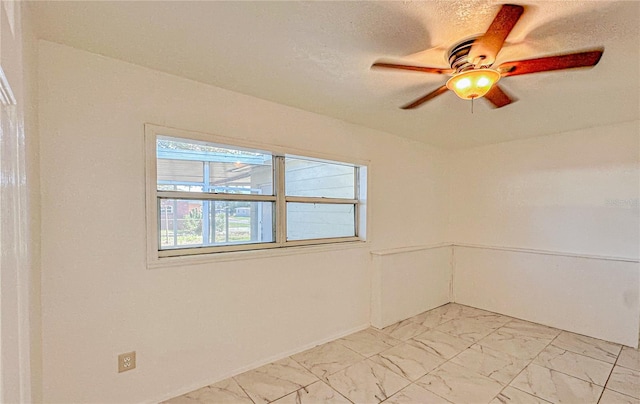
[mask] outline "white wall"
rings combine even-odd
[[[638,340],[639,305],[640,191],[639,156],[640,122],[636,121],[455,152],[452,159],[450,238],[460,245],[471,245],[475,248],[455,248],[454,299],[459,302],[630,345],[636,345]]]
[[[585,257],[543,254],[525,251],[508,251],[488,248],[462,247],[456,246],[454,254],[454,300],[460,303],[548,325],[586,335],[635,347],[638,341],[638,287],[640,280],[637,262],[598,259]]]
[[[378,251],[371,252],[373,261],[371,291],[371,323],[374,327],[382,328],[450,302],[451,298],[451,272],[452,246],[448,245],[438,245],[434,246],[418,246]]]
[[[158,400],[199,387],[242,370],[366,326],[369,322],[370,276],[369,250],[433,244],[443,240],[446,224],[445,153],[383,133],[51,43],[40,42],[39,120],[41,133],[43,361],[44,402],[133,402]],[[179,267],[148,270],[145,265],[145,191],[143,126],[145,122],[271,144],[369,161],[369,242],[364,247]],[[116,354],[137,350],[138,369],[117,375]]]
[[[372,264],[369,252],[451,241],[482,253],[455,262],[456,301],[602,337],[586,324],[620,308],[619,316],[613,316],[613,338],[627,339],[638,327],[638,206],[638,122],[617,125],[449,153],[366,128],[168,75],[48,42],[39,43],[39,106],[42,221],[43,393],[44,402],[133,402],[158,400],[205,385],[242,370],[366,326],[369,321]],[[149,270],[145,263],[143,126],[145,122],[362,160],[369,160],[369,243],[363,247]],[[117,375],[116,354],[132,350],[138,352],[138,369]],[[514,254],[540,254],[539,249],[559,253],[556,259],[523,262],[503,252],[502,247],[520,248]],[[541,292],[537,299],[559,298],[555,312],[513,292],[534,286]],[[563,253],[581,261],[587,255],[603,256],[599,266],[583,270],[578,260],[565,265]],[[617,299],[611,304],[590,299],[608,278],[606,290]],[[584,273],[581,292],[563,296]],[[631,260],[631,267],[609,263],[611,257]],[[425,294],[438,295],[443,290],[426,286]],[[597,317],[571,317],[595,309]],[[619,323],[636,311],[630,324]],[[536,281],[523,286],[522,278]]]
[[[638,258],[640,225],[640,178],[639,171],[640,135],[640,121],[613,125],[459,151],[452,156],[452,188],[450,236],[457,243],[528,248],[582,254]]]

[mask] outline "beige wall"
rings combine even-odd
[[[264,362],[369,325],[370,250],[436,243],[443,239],[447,218],[444,152],[383,133],[51,43],[40,42],[40,106],[42,198],[42,273],[44,401],[49,402],[133,402],[158,400],[195,388]],[[145,267],[145,192],[143,124],[147,122],[341,157],[369,161],[369,243],[361,247],[330,251],[324,250],[263,258],[149,270]],[[116,374],[116,354],[137,350],[138,368],[129,373]]]
[[[30,14],[23,9],[22,20],[23,55],[25,80],[24,87],[26,103],[25,107],[26,159],[26,171],[28,187],[29,234],[30,276],[30,333],[31,343],[30,360],[32,385],[31,386],[31,398],[34,403],[42,402],[42,323],[41,300],[41,280],[40,239],[41,235],[40,180],[39,136],[38,113],[38,44]]]

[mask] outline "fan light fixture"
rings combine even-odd
[[[604,49],[600,48],[579,52],[574,52],[505,62],[499,65],[494,65],[505,41],[525,10],[525,6],[512,4],[502,4],[493,20],[484,34],[465,39],[453,46],[445,55],[451,68],[421,66],[384,62],[375,62],[371,67],[406,70],[432,74],[444,74],[453,76],[445,84],[401,107],[405,110],[416,108],[451,90],[461,99],[470,100],[483,97],[493,108],[502,108],[516,101],[503,90],[498,82],[501,78],[543,72],[595,66],[602,57]],[[455,25],[463,26],[469,21],[465,18]]]
[[[454,92],[459,97],[466,100],[469,100],[482,97],[491,89],[494,84],[498,82],[501,76],[499,72],[495,70],[486,68],[477,69],[469,70],[456,74],[447,81],[446,87]]]

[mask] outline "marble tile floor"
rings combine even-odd
[[[640,404],[640,351],[635,349],[466,306],[450,303],[380,330],[369,328],[164,402],[168,404],[241,403],[311,403],[403,403],[482,404],[531,403],[612,404],[619,403]]]

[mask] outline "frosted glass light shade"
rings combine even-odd
[[[473,70],[465,71],[455,75],[448,80],[446,84],[447,88],[451,90],[459,97],[466,100],[483,97],[500,78],[500,73],[491,69],[475,69]]]

